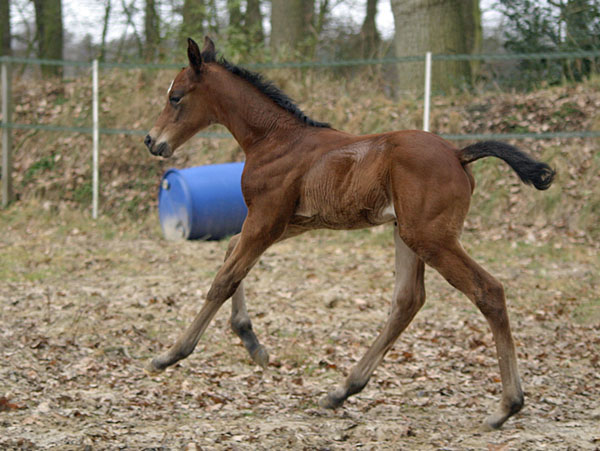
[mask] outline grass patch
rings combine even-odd
[[[55,166],[55,153],[51,153],[48,155],[43,155],[26,170],[23,177],[23,184],[27,184],[31,182],[35,177],[44,172],[53,170]]]
[[[0,238],[0,281],[44,283],[53,280],[85,278],[90,274],[102,274],[122,281],[130,277],[147,277],[160,287],[161,267],[177,265],[182,284],[198,281],[205,291],[221,265],[227,242],[208,243],[196,242],[167,243],[163,241],[157,218],[149,218],[144,222],[115,222],[104,216],[93,222],[87,213],[65,207],[51,206],[34,200],[14,205],[0,213],[0,226],[5,232]],[[545,238],[528,237],[514,240],[493,238],[484,230],[465,234],[462,240],[469,253],[491,273],[504,283],[509,301],[528,311],[534,311],[553,305],[561,307],[574,321],[593,322],[600,319],[597,290],[600,259],[596,248],[571,242],[565,236],[555,235]],[[300,272],[290,283],[302,292],[321,300],[323,293],[341,285],[340,298],[351,305],[358,296],[369,307],[389,300],[393,287],[393,234],[391,224],[371,229],[350,231],[315,231],[277,245],[269,252],[270,264],[258,267],[251,273],[260,278],[276,276],[280,263],[289,261]],[[428,294],[431,300],[440,297],[445,299],[453,290],[429,268]],[[294,338],[297,331],[290,332],[286,329],[275,329],[274,333],[282,338]],[[289,356],[300,365],[303,356]],[[153,250],[156,243],[160,243],[160,253]],[[335,255],[336,265],[327,261]],[[435,304],[431,302],[424,308],[432,308]],[[152,245],[145,247],[144,240]]]
[[[587,323],[592,324],[600,321],[600,298],[596,297],[595,299],[592,299],[588,302],[584,302],[577,305],[574,309],[572,315],[575,320],[580,323]]]
[[[497,241],[480,242],[470,246],[471,255],[504,283],[508,299],[528,311],[550,310],[563,312],[576,322],[593,323],[600,320],[599,298],[597,293],[598,279],[597,269],[600,265],[600,258],[596,249],[587,246],[566,244],[559,237],[546,242],[540,243]]]
[[[73,200],[78,203],[87,204],[91,203],[92,197],[92,182],[88,181],[77,187],[73,192]]]

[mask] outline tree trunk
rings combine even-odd
[[[564,18],[565,26],[565,34],[562,47],[568,50],[589,50],[594,48],[598,41],[598,35],[592,27],[593,23],[597,22],[600,11],[600,2],[592,0],[568,0],[566,4],[560,3],[561,16]]]
[[[395,26],[395,47],[397,56],[425,55],[427,51],[437,54],[463,54],[476,52],[481,44],[481,26],[479,5],[478,0],[391,0]],[[434,61],[432,68],[432,91],[447,91],[471,81],[471,65],[464,61]],[[424,63],[401,63],[398,67],[398,89],[422,91],[424,83]]]
[[[377,56],[381,39],[376,27],[376,23],[375,20],[377,12],[377,6],[378,0],[367,0],[366,15],[361,28],[360,35],[360,42],[361,56],[364,58],[373,58]]]
[[[228,15],[229,22],[228,20],[229,27],[233,27],[237,29],[237,30],[241,30],[243,26],[243,16],[241,10],[241,0],[227,0],[227,5]]]
[[[600,27],[598,19],[600,15],[600,1],[588,0],[568,0],[566,4],[562,3],[560,5],[561,15],[564,19],[565,26],[564,27],[565,33],[563,41],[560,46],[561,50],[565,51],[595,50],[600,44],[600,38],[598,31]],[[594,69],[594,59],[576,59],[574,60],[568,60],[563,63],[563,73],[566,78],[572,81],[580,81]],[[594,22],[596,25],[596,31],[594,28]]]
[[[144,27],[145,42],[144,47],[144,57],[147,62],[156,60],[157,59],[160,40],[159,23],[159,19],[156,10],[155,0],[146,0],[145,4]]]
[[[62,10],[61,0],[33,0],[35,12],[36,28],[36,39],[38,46],[38,57],[44,59],[62,59],[63,55],[63,33]],[[43,75],[58,75],[62,74],[62,66],[57,66],[41,65]]]
[[[314,35],[314,0],[271,0],[272,9],[271,14],[271,33],[270,42],[272,51],[276,54],[286,54],[290,56],[297,51],[306,52]]]
[[[466,53],[472,54],[481,52],[482,48],[483,38],[481,19],[481,13],[479,0],[465,0],[462,4],[461,12],[462,18],[462,30],[464,30],[465,36]],[[472,83],[479,75],[482,61],[480,60],[471,60],[469,63],[470,72],[468,81]]]
[[[134,18],[134,12],[135,0],[130,0],[130,4],[127,4],[126,0],[121,0],[122,9],[125,15],[127,26],[124,28],[117,52],[117,59],[120,60],[123,58],[124,48],[132,40],[128,35],[128,29],[130,26],[133,31],[133,41],[135,42],[137,49],[137,58],[143,58],[144,48],[143,43],[137,28]],[[128,52],[128,57],[131,57],[131,52]]]
[[[10,16],[10,4],[9,0],[0,0],[0,55],[9,56],[12,54],[11,49],[11,39]]]
[[[207,15],[208,23],[208,28],[210,32],[215,35],[219,35],[219,12],[217,6],[216,0],[206,0],[208,8],[208,17]]]
[[[320,0],[318,4],[318,11],[315,15],[314,24],[314,30],[313,32],[316,39],[320,36],[325,26],[328,16],[330,12],[330,5],[329,0]]]
[[[206,5],[204,0],[185,0],[183,4],[182,17],[183,18],[181,32],[181,40],[185,43],[187,38],[189,37],[201,42],[205,32],[204,23],[207,17]]]
[[[261,44],[264,40],[264,33],[262,23],[262,15],[260,9],[260,0],[247,0],[247,4],[245,16],[245,25],[250,41],[254,44]]]
[[[111,6],[112,8],[111,0],[105,0],[105,11],[101,38],[100,49],[98,57],[99,61],[105,61],[106,57],[106,42],[109,23],[110,18]]]

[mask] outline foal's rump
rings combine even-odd
[[[395,160],[392,166],[394,172],[392,179],[400,179],[400,183],[405,184],[409,183],[407,179],[414,179],[416,184],[426,183],[428,190],[440,190],[442,195],[445,190],[446,195],[450,194],[464,182],[466,173],[472,193],[475,183],[468,165],[476,160],[487,157],[495,157],[501,159],[510,166],[524,183],[533,185],[539,190],[546,190],[552,183],[556,172],[547,164],[536,160],[516,147],[505,143],[494,141],[483,141],[458,149],[450,143],[439,136],[431,133],[415,130],[394,132],[390,138],[395,147],[392,156]],[[461,166],[463,171],[458,170]]]

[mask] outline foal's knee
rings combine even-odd
[[[212,303],[216,303],[221,305],[234,294],[241,282],[241,280],[234,282],[232,277],[222,277],[224,278],[215,279],[208,292],[206,296],[206,301]]]
[[[496,279],[490,276],[482,286],[475,300],[477,306],[483,314],[487,317],[499,318],[503,317],[506,313],[505,297],[503,285]]]

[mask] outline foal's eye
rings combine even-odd
[[[173,95],[172,94],[169,98],[169,101],[172,106],[175,106],[179,104],[183,96]]]

